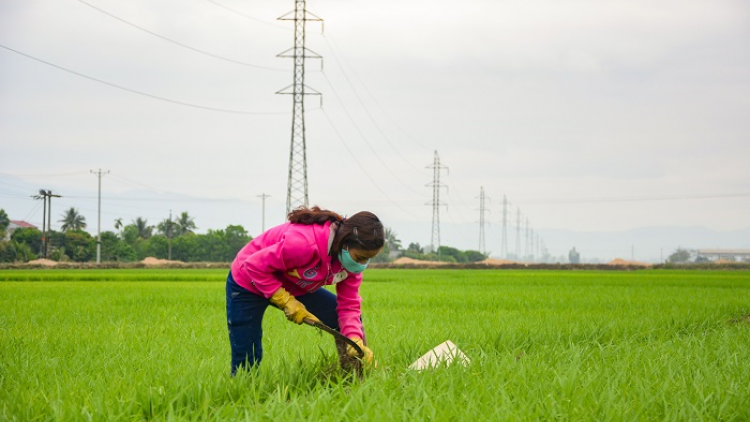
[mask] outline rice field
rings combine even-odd
[[[629,271],[367,270],[362,290],[365,327],[379,366],[362,380],[340,374],[332,337],[311,327],[291,324],[277,310],[269,309],[264,320],[264,361],[258,369],[230,378],[224,295],[225,269],[109,270],[0,270],[0,421],[140,421],[144,420],[361,421],[505,421],[567,420],[750,421],[750,271],[633,270]],[[420,372],[408,370],[407,366],[433,347],[450,338],[472,361],[467,367],[457,365]]]

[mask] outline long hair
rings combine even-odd
[[[383,225],[376,215],[368,211],[361,211],[348,218],[345,218],[340,224],[333,242],[331,246],[331,252],[335,257],[344,248],[357,248],[372,251],[381,249],[385,243],[385,230]]]
[[[306,225],[311,225],[315,224],[322,225],[328,222],[339,222],[343,220],[342,216],[332,211],[324,210],[317,206],[313,206],[312,208],[308,208],[301,206],[291,211],[287,216],[289,222]]]
[[[368,211],[361,211],[348,218],[343,218],[340,214],[314,206],[310,208],[302,206],[290,212],[287,217],[289,222],[306,225],[322,225],[329,221],[338,225],[331,247],[331,254],[336,257],[342,248],[358,248],[370,251],[377,250],[383,247],[385,243],[385,230],[383,225],[376,215]]]

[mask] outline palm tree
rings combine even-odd
[[[79,214],[75,208],[71,207],[61,216],[63,217],[59,222],[63,223],[61,227],[61,231],[64,232],[71,230],[75,231],[84,229],[88,226],[85,221],[85,217]]]
[[[116,230],[121,231],[121,229],[123,226],[122,218],[116,218],[114,222],[114,226]]]
[[[388,244],[391,251],[397,251],[401,249],[401,241],[397,238],[397,234],[390,228],[385,228],[385,239]]]
[[[187,212],[182,212],[180,216],[176,222],[177,230],[177,235],[192,234],[195,229],[197,228],[194,222],[194,219],[190,217]]]
[[[133,225],[136,227],[138,234],[138,238],[149,239],[152,235],[153,226],[149,226],[146,219],[140,218],[142,217],[137,217],[137,219],[132,221]]]

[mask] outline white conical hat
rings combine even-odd
[[[441,365],[450,365],[455,361],[456,361],[465,366],[470,363],[470,359],[449,340],[447,340],[434,348],[425,354],[409,366],[409,369],[418,370],[429,369],[437,367]]]

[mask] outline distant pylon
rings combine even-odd
[[[520,209],[521,208],[517,207],[516,222],[516,229],[515,248],[516,260],[522,260],[521,253],[520,231],[521,225],[521,218]]]
[[[425,167],[433,169],[433,182],[425,186],[432,186],[433,190],[433,200],[426,205],[432,205],[433,210],[432,221],[432,236],[431,238],[432,246],[438,255],[438,259],[440,259],[440,231],[439,210],[441,205],[446,205],[440,203],[440,188],[446,186],[440,183],[440,171],[443,169],[448,170],[448,167],[442,166],[437,152],[435,149],[434,156],[434,160],[432,165]]]
[[[527,216],[526,220],[525,231],[525,237],[524,256],[524,260],[527,260],[530,254],[530,238],[529,221]]]
[[[306,86],[304,82],[305,68],[305,58],[323,59],[321,56],[305,47],[305,26],[307,21],[323,21],[321,19],[306,10],[306,0],[295,0],[295,10],[282,16],[277,19],[294,21],[295,31],[295,40],[294,47],[280,53],[277,57],[293,58],[294,64],[294,82],[276,93],[293,95],[293,107],[292,124],[287,193],[286,209],[287,213],[301,205],[308,206],[308,185],[306,155],[305,124],[304,113],[304,95],[321,95],[320,93]]]
[[[485,212],[487,211],[485,207],[485,201],[490,198],[485,196],[483,186],[480,186],[480,197],[479,195],[480,203],[480,209],[479,207],[480,214],[480,218],[479,225],[480,223],[479,244],[479,250],[482,254],[486,254],[485,229]]]
[[[507,198],[504,194],[503,199],[503,211],[502,228],[501,251],[501,257],[507,260],[508,259],[507,230],[508,226],[507,225],[508,221],[507,216],[508,218],[508,203]]]

